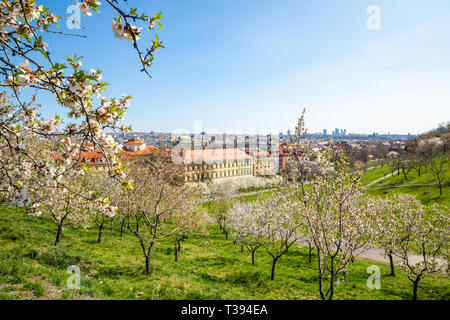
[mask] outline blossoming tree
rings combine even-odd
[[[399,220],[402,214],[405,210],[409,210],[407,206],[411,201],[411,196],[406,194],[395,194],[391,197],[383,198],[378,198],[375,202],[375,207],[374,207],[376,214],[373,227],[379,235],[374,241],[374,243],[384,250],[384,254],[389,258],[390,266],[390,276],[395,276],[395,268],[394,259],[397,246],[401,236],[398,231]]]
[[[304,211],[304,215],[310,236],[314,243],[318,256],[318,275],[320,296],[324,300],[333,298],[335,288],[345,277],[347,267],[369,242],[374,234],[372,227],[374,216],[373,202],[368,199],[360,182],[360,174],[352,173],[348,164],[341,153],[339,162],[335,163],[335,169],[331,171],[324,169],[317,177],[307,198],[307,205]]]
[[[262,235],[260,226],[257,221],[258,221],[259,214],[263,208],[262,203],[258,201],[253,202],[237,202],[234,207],[229,210],[229,223],[232,234],[237,243],[245,247],[251,253],[253,266],[255,263],[255,253],[262,245]]]
[[[173,233],[174,247],[174,258],[177,263],[179,254],[178,254],[181,249],[181,242],[185,240],[193,233],[198,233],[201,235],[205,236],[209,233],[206,228],[206,221],[207,221],[205,212],[196,208],[194,198],[195,198],[193,190],[187,190],[185,194],[186,200],[186,209],[183,211],[176,211],[174,217],[174,223],[177,227],[175,228]]]
[[[129,174],[134,183],[134,188],[132,191],[125,189],[125,193],[120,196],[127,197],[132,197],[133,206],[131,209],[121,208],[119,203],[119,210],[128,213],[128,219],[127,228],[136,236],[142,249],[145,259],[145,272],[147,275],[151,273],[151,260],[154,252],[158,245],[165,239],[173,238],[177,233],[190,231],[194,230],[191,223],[187,222],[186,220],[198,218],[195,214],[191,214],[195,209],[193,204],[189,187],[180,182],[180,175],[182,178],[182,173],[179,166],[171,163],[165,159],[161,159],[152,161],[148,163],[135,163],[129,165]]]
[[[87,70],[83,68],[82,57],[69,51],[67,61],[54,61],[49,44],[53,36],[80,36],[61,31],[57,22],[61,19],[51,8],[40,4],[35,0],[1,0],[0,5],[0,86],[4,87],[9,100],[15,103],[1,103],[0,116],[0,174],[3,178],[2,195],[28,197],[32,195],[24,191],[26,180],[30,183],[51,182],[71,191],[69,185],[63,185],[62,175],[73,176],[84,168],[78,164],[81,160],[80,154],[89,146],[102,154],[111,174],[122,179],[126,183],[123,166],[117,155],[120,146],[108,135],[104,133],[105,128],[127,132],[130,128],[121,123],[132,97],[125,94],[118,98],[104,96],[107,83],[103,80],[101,69]],[[159,13],[150,17],[133,7],[128,11],[121,9],[120,0],[104,0],[117,14],[112,25],[113,32],[116,37],[131,42],[137,54],[143,72],[147,72],[152,63],[154,51],[164,47],[156,35],[148,49],[142,49],[138,44],[144,30],[134,24],[141,23],[151,29],[160,24],[159,19],[163,17]],[[47,140],[59,146],[52,156],[43,161],[40,156],[31,150],[29,141],[34,137],[36,141]],[[57,115],[49,118],[43,116],[45,108],[39,105],[39,98],[42,93],[53,95],[65,117]],[[93,16],[93,12],[100,14],[101,3],[96,0],[77,1],[77,6],[85,16]],[[25,203],[31,203],[34,199],[21,199]],[[29,94],[32,89],[34,94]]]
[[[60,243],[61,236],[63,231],[68,224],[75,228],[87,226],[88,220],[88,206],[87,199],[80,197],[75,193],[70,191],[61,184],[51,185],[45,185],[44,189],[42,184],[38,185],[30,185],[24,189],[36,201],[30,208],[30,215],[35,216],[39,216],[43,214],[48,217],[54,222],[57,228],[55,240],[55,246]],[[86,179],[82,176],[65,176],[62,182],[71,186],[72,190],[78,191],[83,190],[87,187]],[[101,206],[104,209],[109,206]]]
[[[92,219],[98,228],[98,234],[97,241],[99,244],[102,240],[103,231],[106,223],[109,219],[112,224],[117,217],[118,206],[115,203],[119,201],[121,188],[119,181],[109,176],[107,172],[99,171],[91,168],[84,171],[88,185],[88,189],[91,190],[91,196],[97,200],[93,201],[87,201],[87,206],[90,212]],[[105,202],[110,204],[105,209]]]
[[[275,193],[270,197],[262,201],[262,204],[259,208],[257,216],[257,223],[259,230],[258,234],[263,235],[261,243],[272,259],[271,280],[275,279],[275,270],[276,264],[283,255],[288,251],[290,247],[300,239],[299,231],[302,225],[301,217],[298,213],[299,209],[296,202],[291,201],[291,197],[290,193],[280,191]]]
[[[437,204],[427,207],[411,196],[408,196],[403,199],[405,204],[406,210],[401,210],[396,225],[397,231],[400,236],[395,252],[401,259],[402,263],[406,270],[408,279],[413,283],[413,299],[417,301],[417,296],[419,282],[428,274],[448,274],[449,269],[449,241],[450,239],[448,210],[441,209]],[[414,262],[413,254],[419,255],[419,260]]]
[[[315,176],[318,172],[318,165],[323,165],[312,161],[318,157],[312,150],[312,141],[307,135],[307,130],[305,126],[305,118],[306,108],[304,108],[302,114],[299,119],[295,131],[295,138],[292,136],[287,146],[288,155],[286,163],[286,169],[283,173],[284,178],[282,187],[287,188],[294,196],[296,200],[303,204],[303,206],[307,206],[307,191],[308,185],[313,181]],[[304,224],[302,227],[302,243],[307,243],[309,250],[309,262],[312,263],[312,253],[314,244],[312,238],[310,237],[311,233],[307,231],[308,225]]]
[[[234,202],[234,196],[238,193],[239,189],[239,184],[232,180],[228,181],[215,183],[205,184],[204,196],[208,202],[208,207],[209,211],[213,216],[222,231],[225,235],[225,237],[228,241],[230,223],[228,215],[229,211],[233,206]]]

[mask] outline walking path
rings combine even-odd
[[[429,186],[436,186],[439,184],[433,183],[424,183],[420,184],[406,184],[386,186],[378,187],[373,187],[368,189],[386,189],[390,188],[409,187]],[[366,185],[366,187],[368,187],[383,180],[396,174],[397,174],[397,170],[396,172],[389,174]],[[442,185],[447,185],[448,183],[449,182],[445,183],[440,184]]]
[[[360,249],[355,254],[356,258],[387,264],[390,264],[389,258],[384,254],[384,250],[376,247],[371,246],[367,246]],[[421,256],[413,254],[409,254],[409,264],[413,265],[423,260]],[[393,259],[396,264],[402,260],[394,255]],[[298,241],[298,244],[302,246],[307,246],[308,244],[303,241]]]
[[[391,188],[408,187],[426,186],[436,186],[439,184],[433,183],[430,183],[426,184],[410,184],[396,185],[390,186],[376,187],[368,188],[371,189],[384,189]],[[443,186],[449,183],[442,183],[441,185]]]
[[[367,187],[374,184],[379,182],[391,176],[392,176],[398,172],[394,172],[394,173],[389,174],[381,178],[371,182],[372,183],[367,184],[366,187]]]
[[[231,196],[231,198],[236,198],[248,196],[253,195],[260,194],[272,191],[273,190],[277,188],[271,188],[269,189],[262,190],[251,192],[245,193],[241,193]]]

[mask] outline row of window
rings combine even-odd
[[[237,167],[239,163],[217,163],[213,164],[193,165],[186,165],[186,171],[195,171],[202,167],[202,165],[204,169],[215,169],[230,168]],[[251,161],[242,161],[241,163],[240,161],[240,166],[248,166],[252,165]]]
[[[205,178],[213,179],[216,178],[229,177],[238,176],[238,170],[226,170],[228,171],[210,172],[205,173]],[[198,175],[194,173],[195,174],[187,174],[186,177],[186,181],[196,181],[199,177]],[[252,169],[241,169],[240,171],[240,175],[251,175],[252,173]]]

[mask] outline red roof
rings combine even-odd
[[[131,140],[124,143],[125,144],[145,144],[145,142],[140,140]]]

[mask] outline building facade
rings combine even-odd
[[[238,148],[224,148],[218,149],[183,150],[179,155],[182,161],[177,161],[183,168],[185,183],[208,182],[212,182],[225,179],[254,176],[270,176],[276,174],[275,158],[271,157],[268,152],[261,153],[253,153],[250,155]],[[134,139],[124,143],[120,156],[123,160],[150,160],[156,155],[160,153],[162,149],[147,145],[143,140]],[[101,153],[90,150],[82,153],[82,161],[98,170],[103,171],[107,170],[107,166]]]

